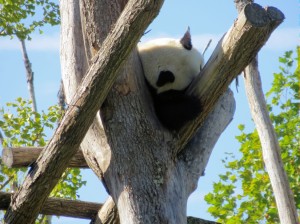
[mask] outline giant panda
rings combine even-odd
[[[187,95],[186,91],[189,86],[195,77],[199,75],[200,70],[204,63],[203,55],[192,46],[190,31],[189,28],[181,39],[162,38],[149,41],[138,45],[138,50],[143,68],[146,82],[152,96],[157,117],[163,126],[170,130],[178,130],[189,121],[193,120],[201,111],[201,107],[198,97]]]

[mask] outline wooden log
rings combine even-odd
[[[16,168],[27,167],[34,163],[37,159],[43,149],[43,147],[11,147],[7,148],[4,148],[2,152],[2,162],[7,166],[10,168]],[[89,168],[84,158],[81,150],[78,150],[69,163],[68,167],[75,168]]]
[[[99,203],[95,203],[76,200],[72,200],[59,198],[48,198],[42,208],[39,214],[50,215],[63,216],[76,218],[89,219],[94,219],[96,216],[98,211],[103,205]],[[7,210],[11,201],[12,194],[10,193],[0,192],[0,210]]]

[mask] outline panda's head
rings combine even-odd
[[[149,84],[155,89],[157,94],[171,90],[183,90],[187,88],[192,81],[199,73],[204,62],[203,57],[200,52],[192,47],[190,31],[188,29],[184,36],[180,39],[173,39],[167,38],[155,39],[139,45],[138,48],[144,71],[145,76]]]

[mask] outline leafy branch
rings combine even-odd
[[[9,37],[17,36],[20,40],[31,39],[30,34],[34,32],[38,28],[40,28],[48,24],[53,26],[60,23],[59,8],[58,4],[55,3],[48,0],[0,0],[0,26],[2,29],[0,33],[0,36],[11,36]],[[38,32],[42,33],[41,28]]]

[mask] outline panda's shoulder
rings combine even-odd
[[[182,47],[179,40],[170,38],[157,38],[159,39],[154,39],[149,41],[138,44],[138,50],[141,52],[152,50],[162,50],[166,48],[173,47],[175,47],[182,48]]]

